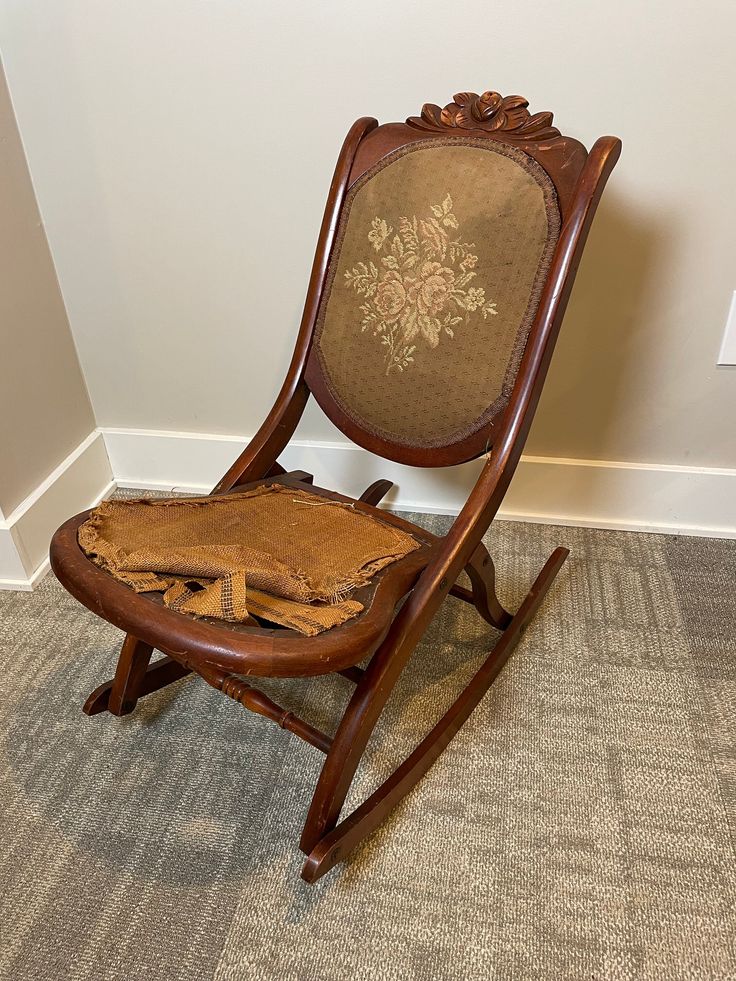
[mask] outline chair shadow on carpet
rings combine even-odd
[[[103,679],[113,663],[119,638],[114,629],[105,627],[105,650],[92,648],[67,656],[64,651],[49,672],[38,675],[17,703],[7,726],[6,753],[16,781],[33,813],[84,855],[79,859],[174,885],[187,886],[238,879],[286,862],[299,868],[298,839],[323,756],[278,728],[222,698],[199,679],[187,678],[142,700],[133,715],[119,719],[105,714],[87,719],[80,710],[86,694]],[[494,634],[466,605],[451,600],[446,603],[414,655],[379,726],[350,798],[355,803],[369,794],[436,721],[483,657]],[[263,691],[331,732],[353,687],[344,678],[329,676],[300,681],[264,679]],[[379,834],[390,833],[398,812],[390,818]],[[315,898],[337,878],[331,875]],[[301,893],[305,887],[297,880],[293,887]]]

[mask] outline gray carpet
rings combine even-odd
[[[50,575],[34,594],[0,593],[0,978],[10,981],[304,979],[646,979],[736,978],[734,834],[736,823],[736,543],[499,522],[489,538],[507,605],[517,604],[554,545],[567,544],[573,550],[544,606],[491,692],[429,775],[350,861],[310,888],[298,878],[302,857],[296,845],[322,755],[190,677],[143,700],[133,716],[84,718],[79,709],[88,692],[111,674],[121,636],[78,605]],[[413,659],[361,771],[353,800],[363,797],[420,738],[479,663],[495,636],[467,606],[449,598]],[[336,676],[311,682],[269,682],[267,691],[328,728],[352,687]],[[448,519],[415,517],[437,531]]]

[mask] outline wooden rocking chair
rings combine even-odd
[[[503,608],[496,595],[494,566],[482,540],[504,497],[526,439],[594,212],[622,146],[616,137],[600,137],[591,150],[553,128],[551,113],[530,114],[523,97],[461,93],[443,109],[431,104],[401,125],[362,117],[350,129],[339,156],[326,207],[296,347],[284,385],[262,428],[212,492],[216,495],[271,483],[291,484],[372,515],[392,483],[379,479],[356,500],[313,486],[311,474],[285,471],[278,463],[311,393],[331,420],[356,444],[389,460],[419,467],[451,466],[488,454],[482,472],[448,534],[440,538],[382,510],[380,519],[412,534],[421,547],[381,571],[354,593],[365,608],[357,617],[312,637],[261,623],[232,624],[178,613],[119,582],[88,559],[78,544],[78,530],[89,512],[68,520],[53,537],[50,561],[59,580],[83,605],[126,632],[114,679],[90,694],[83,711],[129,714],[140,698],[194,671],[223,693],[295,734],[326,754],[299,845],[308,856],[301,876],[312,883],[352,851],[427,772],[489,688],[540,605],[569,551],[556,548],[514,615]],[[414,647],[448,594],[470,604],[502,635],[466,688],[415,750],[366,801],[340,820],[345,798],[374,727]],[[356,685],[333,737],[286,711],[237,676],[301,677],[336,672]],[[463,569],[470,576],[471,590],[455,583]],[[165,657],[150,661],[154,647]]]

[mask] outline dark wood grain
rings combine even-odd
[[[328,752],[331,745],[330,737],[293,713],[284,709],[263,693],[235,676],[211,667],[200,666],[198,672],[205,681],[252,712],[263,716],[309,743],[324,753]]]
[[[128,633],[122,647],[109,700],[108,711],[118,716],[130,713],[135,707],[141,688],[153,651],[152,646],[141,641],[132,635]]]
[[[390,492],[394,485],[391,481],[384,479],[379,479],[372,483],[360,496],[359,500],[365,503],[375,506]]]
[[[309,396],[304,371],[311,344],[312,336],[342,206],[347,189],[354,156],[363,137],[377,126],[377,120],[364,116],[353,124],[342,146],[329,192],[307,292],[305,306],[293,356],[284,382],[274,405],[257,434],[215,487],[214,493],[222,492],[235,485],[258,479],[270,473],[279,456],[291,438],[302,415]]]
[[[191,669],[187,668],[168,656],[165,656],[147,665],[138,692],[138,698],[142,697],[169,685],[191,673]],[[109,702],[114,680],[102,684],[91,693],[83,707],[84,714],[94,715],[104,711],[109,711]]]
[[[501,96],[499,92],[487,91],[480,95],[472,92],[462,92],[455,95],[452,102],[442,108],[429,102],[423,106],[420,116],[407,118],[407,124],[423,130],[446,132],[459,129],[464,132],[475,131],[500,135],[509,140],[547,140],[561,137],[559,130],[552,125],[553,117],[552,112],[540,112],[533,115],[528,110],[528,102],[523,96]]]
[[[450,594],[475,606],[478,612],[486,621],[497,629],[504,630],[510,623],[512,616],[501,604],[495,591],[495,565],[485,546],[480,544],[464,569],[471,581],[471,591],[455,584],[451,587]]]

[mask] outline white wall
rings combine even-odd
[[[29,588],[43,570],[51,534],[68,515],[89,506],[110,483],[111,474],[104,444],[96,426],[32,187],[3,72],[0,68],[0,588]]]
[[[9,515],[22,501],[96,427],[34,195],[0,63],[0,279],[0,509]]]
[[[731,292],[736,286],[736,209],[733,189],[736,143],[733,50],[736,8],[730,0],[636,0],[497,3],[383,0],[303,2],[227,0],[3,0],[0,24],[7,74],[37,193],[98,422],[102,426],[251,434],[263,417],[283,376],[301,307],[322,209],[337,150],[351,120],[362,113],[395,120],[417,112],[424,101],[446,102],[455,90],[492,88],[529,97],[532,110],[553,109],[560,128],[589,144],[602,132],[622,136],[625,150],[600,210],[530,444],[530,453],[547,456],[736,468],[736,371],[714,367]],[[313,410],[299,429],[300,438],[334,438],[334,430]]]

